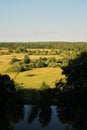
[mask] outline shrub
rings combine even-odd
[[[14,58],[11,59],[10,64],[14,64],[14,63],[19,61],[19,59],[18,59],[14,57]]]
[[[36,63],[32,62],[31,63],[30,62],[28,66],[30,67],[28,68],[36,68]]]
[[[56,62],[56,58],[52,57],[50,58],[48,58],[45,63],[48,65],[48,64],[52,62]]]
[[[45,63],[41,60],[38,60],[36,64],[36,68],[39,68],[46,67]]]
[[[23,69],[20,64],[16,64],[12,65],[10,68],[9,67],[7,71],[12,72],[19,72],[23,71]]]
[[[19,47],[14,51],[17,53],[24,52],[28,52],[26,48],[24,47]]]
[[[58,67],[58,63],[54,62],[52,62],[48,64],[48,67]]]
[[[23,62],[26,64],[30,63],[30,59],[27,54],[26,56],[25,54]]]
[[[47,85],[45,81],[43,81],[41,85],[41,90],[45,90],[50,88],[48,84]]]
[[[15,63],[6,71],[13,72],[19,72],[26,71],[31,69],[29,65],[27,64],[21,63],[23,62],[17,62],[19,63]]]

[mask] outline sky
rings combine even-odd
[[[26,41],[24,42],[37,41],[87,41],[87,0],[0,0],[0,42],[19,42]]]

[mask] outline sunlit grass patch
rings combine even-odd
[[[62,69],[60,68],[53,68],[49,67],[45,68],[36,68],[28,71],[22,72],[9,72],[7,71],[10,66],[11,68],[11,66],[10,62],[13,57],[17,58],[18,59],[23,60],[23,59],[25,55],[25,53],[21,54],[13,53],[9,55],[0,55],[0,73],[4,74],[8,74],[11,78],[12,79],[13,79],[18,83],[24,87],[29,88],[40,88],[40,87],[43,81],[44,83],[44,81],[49,85],[51,86],[49,87],[53,87],[55,83],[55,81],[60,79],[65,76],[62,75]],[[52,56],[54,55],[29,55],[30,59],[39,59],[41,57],[48,57],[46,58],[54,57],[58,59],[61,59],[61,57],[57,55]]]
[[[30,88],[40,88],[41,85],[44,80],[49,86],[50,84],[50,87],[53,87],[56,81],[62,78],[63,78],[65,77],[61,74],[62,72],[63,71],[59,68],[38,68],[36,69],[30,70],[28,71],[19,73],[15,79],[16,83],[17,81],[18,83],[23,85],[23,87]],[[30,75],[32,76],[29,76]]]

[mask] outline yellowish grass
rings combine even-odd
[[[41,85],[44,80],[49,86],[50,84],[50,87],[54,87],[55,82],[59,80],[60,78],[64,78],[65,77],[61,74],[62,72],[63,71],[59,68],[38,68],[36,69],[30,70],[25,72],[19,73],[19,76],[18,74],[15,80],[17,83],[18,81],[18,83],[23,85],[23,87],[30,88],[40,88]]]
[[[20,84],[24,87],[29,88],[40,88],[41,85],[44,80],[48,85],[50,85],[52,88],[54,85],[56,80],[60,80],[58,79],[63,78],[65,77],[62,74],[62,70],[59,68],[52,68],[48,67],[50,68],[46,67],[48,68],[40,68],[34,69],[24,72],[19,73],[15,79],[16,82]],[[10,55],[0,55],[0,73],[5,74],[11,75],[10,76],[13,80],[14,78],[17,73],[10,73],[6,72],[7,70],[10,66],[10,64],[9,63],[13,56],[14,57],[15,57],[22,60],[25,54],[19,54],[13,53]],[[37,59],[41,57],[54,57],[58,59],[61,59],[61,57],[57,55],[30,55],[30,58],[33,59]]]
[[[0,73],[2,73],[6,71],[9,66],[9,63],[12,58],[15,57],[21,60],[24,58],[25,53],[20,54],[16,53],[12,53],[11,55],[0,55]],[[39,59],[41,57],[46,57],[47,58],[54,57],[58,59],[62,59],[63,58],[57,55],[30,55],[30,57],[29,55],[30,59]]]

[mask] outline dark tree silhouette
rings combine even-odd
[[[10,79],[11,78],[7,75],[0,75],[0,101],[4,100],[2,101],[4,102],[5,100],[5,103],[8,98],[10,100],[11,102],[11,100],[16,98],[16,89],[14,83],[14,81]]]
[[[67,77],[66,84],[61,87],[65,88],[57,94],[60,94],[58,95],[59,99],[57,113],[58,111],[58,117],[62,123],[71,125],[71,127],[75,130],[87,130],[87,52],[84,52],[80,54],[76,59],[70,60],[68,66],[64,67],[63,68],[63,75],[64,73]],[[62,82],[61,82],[58,84],[62,84]],[[59,89],[58,90],[59,92]]]
[[[13,105],[15,104],[10,104],[6,105],[2,103],[4,102],[0,103],[0,130],[14,130],[13,125],[11,124],[16,123],[14,124],[18,123],[21,119],[22,121],[24,117],[24,109],[23,105],[17,104]]]
[[[64,73],[67,77],[67,84],[66,84],[68,88],[70,85],[70,89],[72,87],[73,88],[78,87],[76,88],[81,88],[85,87],[83,88],[87,87],[87,52],[82,52],[76,59],[70,60],[68,66],[64,67],[63,68],[63,75]]]
[[[13,126],[12,123],[16,123],[20,120],[22,120],[24,115],[23,106],[17,103],[17,97],[16,99],[17,95],[15,85],[13,79],[12,81],[8,75],[0,75],[0,129],[2,130],[6,130],[4,129],[9,130],[13,130]]]

